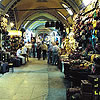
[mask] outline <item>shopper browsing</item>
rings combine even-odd
[[[47,56],[46,53],[47,55],[47,50],[48,48],[46,44],[44,42],[41,47],[41,48],[43,52],[43,60],[45,60]]]
[[[58,46],[55,42],[53,45],[52,56],[52,64],[55,65],[57,64],[58,58],[59,47]]]
[[[37,57],[39,61],[41,57],[41,44],[39,42],[37,45]]]
[[[52,50],[53,46],[52,43],[51,43],[48,48],[48,64],[52,63]]]

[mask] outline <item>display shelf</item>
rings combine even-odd
[[[15,51],[16,52],[19,48],[21,44],[20,43],[21,41],[19,36],[12,36],[14,37],[10,36],[10,43],[11,41],[10,45],[11,49],[10,47],[11,51]]]

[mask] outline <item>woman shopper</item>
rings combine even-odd
[[[57,65],[58,56],[59,50],[59,48],[57,44],[55,43],[53,44],[52,55],[52,65]]]
[[[47,55],[46,56],[47,52],[47,48],[48,48],[46,44],[44,42],[41,47],[41,48],[43,52],[43,60],[45,60]]]
[[[37,57],[39,61],[41,57],[41,44],[39,42],[37,45]]]
[[[51,64],[52,62],[52,49],[53,47],[52,42],[50,46],[49,44],[48,51],[48,64]]]
[[[35,59],[35,43],[33,39],[32,42],[32,54],[34,55],[32,55]]]

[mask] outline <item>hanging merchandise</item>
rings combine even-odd
[[[82,100],[83,100],[83,96],[87,100],[87,95],[89,98],[89,100],[95,100],[94,99],[94,98],[92,99],[92,94],[94,91],[94,87],[91,86],[94,86],[90,83],[89,85],[88,79],[88,75],[99,75],[100,77],[100,37],[99,18],[98,19],[99,14],[98,10],[94,9],[91,11],[87,10],[88,12],[89,13],[83,11],[84,15],[79,13],[78,15],[77,13],[77,18],[76,18],[73,26],[74,30],[72,31],[63,39],[62,44],[63,50],[61,51],[65,53],[60,53],[63,54],[59,57],[60,59],[61,65],[59,66],[63,68],[64,65],[64,72],[65,78],[70,79],[72,83],[72,87],[80,87],[81,85],[82,94]],[[82,88],[82,86],[87,87],[88,87],[87,90],[84,90],[84,88]],[[70,99],[74,99],[70,97],[69,97],[67,98]],[[86,92],[89,94],[85,94]],[[88,90],[90,93],[87,92]],[[85,91],[85,93],[83,92]],[[72,96],[74,97],[74,95]]]
[[[8,22],[7,18],[2,15],[1,17],[0,15],[0,27],[1,25],[0,30],[0,37],[1,37],[0,41],[1,39],[0,43],[1,41],[0,45],[2,46],[0,46],[2,49],[3,50],[7,50],[9,46],[10,43],[9,40],[8,36],[9,38],[8,34],[9,32],[7,30],[7,22]]]
[[[71,32],[69,34],[69,43],[70,47],[72,50],[72,51],[76,49],[75,42],[76,42],[74,38],[74,34],[75,33]]]
[[[92,21],[93,27],[94,29],[96,26],[96,20],[94,20]]]
[[[69,39],[70,40],[66,41],[66,50],[67,52],[70,51],[70,56],[71,60],[73,58],[75,62],[76,60],[77,59],[81,59],[81,55],[80,56],[79,58],[79,51],[81,53],[82,53],[83,56],[87,58],[86,59],[88,58],[88,54],[92,54],[95,53],[95,47],[97,40],[97,30],[98,30],[100,29],[99,27],[98,29],[99,25],[97,26],[96,25],[98,21],[94,19],[96,18],[100,15],[99,14],[98,10],[93,9],[94,10],[89,11],[88,9],[87,12],[82,12],[85,14],[78,14],[76,18],[73,26],[74,28],[74,35],[71,34],[73,33],[69,33]],[[89,61],[88,65],[85,61],[82,62],[85,63],[80,65],[82,65],[81,68],[82,69],[87,69],[89,68],[89,65],[91,65]],[[78,42],[78,46],[76,48],[76,41]],[[93,70],[93,66],[90,66],[92,68]],[[85,58],[82,58],[82,60],[83,59]],[[93,11],[95,10],[95,12]],[[96,26],[97,28],[96,30]],[[76,53],[77,51],[78,53]],[[78,54],[78,56],[76,55]],[[76,52],[75,51],[76,49]],[[80,66],[79,67],[80,69]]]
[[[100,10],[98,9],[95,10],[90,12],[86,14],[86,16],[78,16],[77,18],[76,25],[74,25],[75,38],[78,43],[79,41],[79,46],[82,46],[84,49],[82,50],[85,50],[86,47],[88,50],[88,46],[87,46],[89,43],[92,44],[92,47],[94,50],[96,42],[100,42],[99,33],[100,27],[100,23],[99,19],[100,15]],[[87,16],[87,18],[85,17]]]
[[[4,17],[2,17],[1,20],[2,20],[1,23],[1,27],[2,27],[6,28],[7,26],[7,22],[8,22],[6,18]]]

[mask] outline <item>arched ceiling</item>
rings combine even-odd
[[[46,21],[53,21],[51,20],[55,21],[59,20],[58,19],[50,14],[48,13],[44,13],[40,12],[42,13],[37,13],[29,17],[27,17],[29,18],[25,20],[23,24],[25,28],[25,29],[30,28],[32,30],[37,30],[35,29],[41,25],[44,25],[45,26]]]
[[[68,12],[69,11],[65,11],[67,10],[63,8],[62,3],[66,4],[68,8],[69,7],[72,10],[74,14],[79,12],[80,8],[81,9],[83,2],[82,4],[82,0],[2,0],[1,3],[5,8],[4,11],[4,13],[9,13],[11,16],[13,12],[14,13],[12,18],[12,19],[14,18],[15,23],[18,30],[21,26],[21,25],[25,25],[26,28],[34,29],[40,26],[44,25],[45,21],[52,20],[59,20],[67,26],[67,27],[72,24],[72,17],[74,16],[70,16]],[[62,16],[57,12],[59,11],[63,16]],[[39,22],[40,19],[45,20]]]

